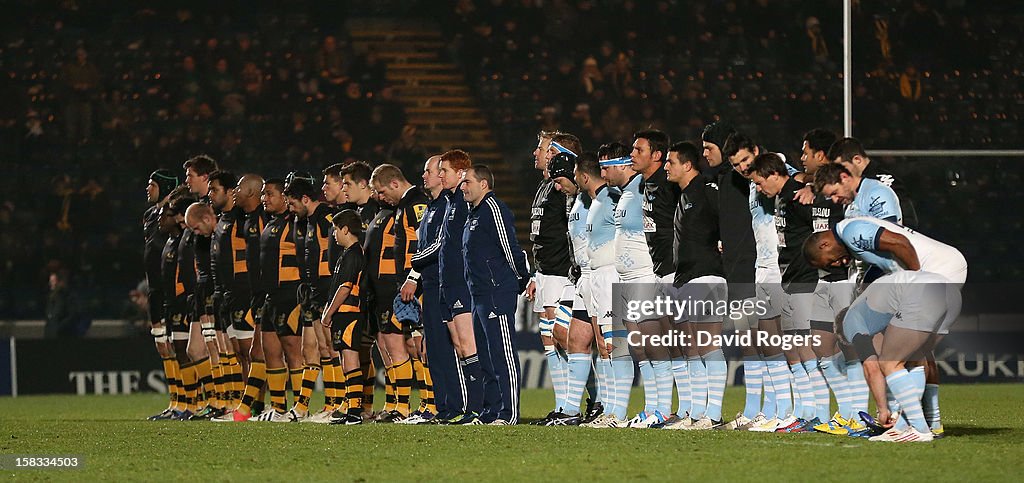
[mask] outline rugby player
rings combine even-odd
[[[383,341],[385,350],[389,353],[396,387],[397,411],[403,419],[411,415],[410,396],[417,369],[425,374],[427,370],[418,359],[414,362],[413,356],[422,353],[422,326],[402,324],[394,315],[395,290],[405,303],[414,298],[420,274],[412,270],[411,259],[415,253],[417,240],[416,232],[427,207],[428,200],[423,191],[409,183],[399,168],[388,163],[375,168],[371,175],[370,184],[386,203],[396,206],[393,227],[394,239],[395,285],[389,293],[389,299],[378,298],[379,303],[392,303],[391,320],[382,321],[378,340]],[[380,298],[383,293],[375,293]],[[428,375],[424,380],[430,380]]]
[[[663,167],[666,162],[670,141],[666,134],[658,130],[648,129],[634,133],[631,156],[633,170],[642,175],[643,181],[641,186],[643,214],[643,228],[653,263],[653,267],[660,293],[662,288],[666,289],[674,281],[673,246],[673,214],[680,195],[679,186],[667,180],[666,171]],[[663,414],[668,415],[667,422],[673,422],[679,419],[672,411],[672,382],[682,381],[682,351],[677,347],[656,350],[647,347],[647,354],[654,371],[659,401],[657,405]],[[659,320],[661,333],[668,333],[672,328],[669,317],[663,317]]]
[[[603,178],[611,185],[623,190],[614,211],[615,227],[615,266],[619,276],[620,291],[615,312],[616,317],[625,317],[624,308],[629,301],[652,299],[655,294],[651,291],[657,281],[653,271],[653,264],[644,231],[643,198],[641,193],[642,175],[633,170],[630,155],[600,161]],[[645,395],[645,407],[637,416],[630,420],[629,427],[647,428],[663,422],[667,413],[659,404],[664,401],[660,398],[650,354],[645,346],[630,346],[631,354],[639,367]],[[625,320],[626,329],[631,332],[639,331],[646,335],[660,335],[662,323],[656,317],[648,320]],[[660,360],[668,360],[663,355]]]
[[[622,143],[612,143],[600,146],[596,160],[591,156],[582,156],[577,161],[575,171],[575,181],[580,190],[592,199],[586,220],[586,253],[590,270],[590,284],[580,291],[588,314],[594,314],[591,319],[595,330],[595,339],[599,355],[598,363],[605,366],[607,395],[602,397],[606,405],[604,413],[583,426],[597,428],[619,428],[627,426],[627,412],[634,376],[634,364],[627,342],[627,333],[623,318],[614,313],[613,286],[620,281],[616,266],[616,224],[615,209],[621,193],[617,187],[610,186],[603,175],[606,170],[599,163],[610,160],[618,160],[619,166],[626,166],[624,158],[629,151]],[[617,170],[625,169],[621,167],[612,167]]]
[[[490,169],[483,165],[475,165],[467,170],[462,188],[466,200],[471,206],[463,234],[463,249],[465,256],[465,274],[468,281],[473,307],[474,328],[482,329],[477,342],[487,344],[501,402],[495,412],[496,418],[488,422],[481,417],[479,421],[494,425],[513,425],[519,422],[520,370],[514,335],[514,324],[517,296],[525,292],[530,276],[525,254],[518,246],[512,213],[508,207],[494,196],[492,189],[494,179]]]
[[[919,221],[915,206],[906,185],[896,176],[879,163],[872,161],[863,148],[862,144],[855,138],[844,138],[837,141],[828,147],[827,159],[841,164],[853,174],[865,179],[873,179],[892,189],[899,201],[902,215],[902,225],[914,228],[918,226]],[[823,150],[827,148],[818,146]]]
[[[321,321],[324,308],[328,302],[332,273],[329,256],[329,248],[333,241],[329,239],[332,229],[329,206],[323,202],[321,192],[315,188],[311,179],[296,176],[286,187],[285,192],[290,210],[296,217],[296,234],[297,254],[300,262],[302,282],[299,292],[303,326],[302,349],[305,362],[300,381],[296,385],[296,378],[292,378],[292,389],[299,392],[294,406],[287,414],[294,421],[302,420],[309,416],[310,400],[317,380],[323,368],[321,360],[340,357],[340,353],[332,349],[330,331],[317,321]]]
[[[570,266],[568,240],[565,235],[567,229],[566,198],[565,194],[556,189],[553,181],[548,177],[547,168],[551,157],[563,151],[574,156],[581,152],[579,139],[570,134],[542,131],[538,136],[538,144],[534,151],[534,167],[541,171],[543,179],[538,186],[531,208],[531,226],[530,239],[533,244],[532,250],[536,271],[527,288],[527,296],[533,303],[533,311],[539,316],[539,331],[555,395],[555,408],[543,419],[532,423],[542,425],[554,419],[566,417],[565,396],[568,373],[567,359],[559,349],[554,336],[555,312],[569,283],[568,278]]]
[[[254,419],[258,421],[288,422],[294,420],[287,415],[287,388],[290,371],[301,372],[305,362],[303,355],[301,338],[303,327],[300,318],[301,309],[296,292],[301,281],[295,234],[295,216],[288,211],[288,204],[284,193],[285,179],[271,178],[264,181],[261,197],[264,210],[270,217],[260,236],[259,248],[260,276],[266,298],[260,323],[261,341],[266,363],[267,387],[270,394],[271,407]]]
[[[235,207],[240,208],[244,216],[235,222],[241,224],[245,243],[245,261],[250,299],[246,302],[239,296],[238,305],[246,304],[248,309],[235,328],[238,341],[251,340],[248,356],[249,368],[245,375],[246,382],[243,395],[235,410],[219,418],[212,418],[216,422],[229,421],[246,421],[254,414],[260,414],[263,410],[263,395],[266,383],[266,363],[263,350],[261,332],[256,330],[266,297],[261,279],[260,252],[260,235],[267,222],[267,217],[260,199],[260,195],[264,182],[261,176],[254,174],[245,174],[239,178],[232,195]]]
[[[189,227],[183,238],[190,245],[196,261],[194,269],[197,273],[196,278],[195,292],[190,294],[192,318],[189,323],[198,322],[203,343],[206,347],[205,352],[198,348],[198,339],[194,342],[197,346],[193,351],[198,359],[196,367],[206,406],[193,418],[204,419],[219,416],[223,413],[223,405],[215,391],[215,374],[223,377],[220,369],[218,340],[214,313],[212,268],[210,254],[211,241],[210,236],[197,234]],[[217,163],[207,155],[198,155],[187,160],[183,165],[185,172],[185,182],[191,193],[204,203],[208,203],[209,175],[217,169]]]
[[[904,270],[923,270],[944,277],[948,292],[956,291],[957,295],[947,295],[951,311],[958,313],[960,306],[953,303],[959,298],[959,289],[965,283],[967,274],[967,263],[961,252],[953,247],[937,241],[903,226],[873,218],[864,217],[843,220],[833,230],[812,235],[804,245],[804,255],[814,267],[847,266],[853,258],[875,266],[888,273]],[[938,437],[943,434],[938,401],[938,384],[929,382],[925,385],[924,400],[925,414],[930,428]],[[934,356],[928,351],[924,356],[930,363]],[[938,334],[945,334],[947,327]]]
[[[190,246],[183,242],[185,232],[184,219],[185,211],[196,200],[184,185],[173,190],[167,203],[161,210],[161,216],[167,218],[168,237],[161,254],[161,269],[164,285],[174,289],[168,291],[164,304],[164,319],[169,330],[175,356],[178,363],[182,390],[179,394],[182,408],[174,413],[170,419],[181,420],[189,420],[198,410],[198,378],[195,366],[188,350],[190,338],[188,294],[195,288],[195,265],[194,256]]]
[[[148,290],[150,329],[156,349],[162,360],[162,364],[170,398],[169,406],[159,413],[148,418],[152,420],[162,420],[169,419],[180,404],[177,399],[178,391],[178,366],[167,333],[167,328],[163,319],[162,311],[167,289],[164,285],[161,273],[161,252],[167,241],[168,233],[161,225],[171,225],[162,221],[171,219],[161,215],[161,208],[165,205],[172,190],[179,185],[179,179],[168,169],[158,169],[150,175],[147,185],[147,203],[152,205],[145,212],[143,216],[144,250],[144,265]]]
[[[668,161],[666,165],[667,181],[675,183],[682,192],[677,203],[673,222],[674,268],[673,299],[692,302],[704,301],[716,304],[726,301],[728,288],[723,274],[719,242],[718,187],[701,174],[699,166],[700,150],[693,143],[681,142],[668,147]],[[705,367],[707,378],[689,386],[691,393],[690,414],[665,425],[665,429],[686,429],[701,430],[712,429],[722,425],[722,407],[728,370],[722,347],[713,343],[700,345],[688,351],[689,361]],[[677,316],[678,325],[691,336],[691,341],[698,341],[697,332],[702,331],[711,335],[713,340],[722,333],[723,314],[715,314],[715,309],[703,307]]]
[[[818,272],[806,262],[800,250],[803,242],[813,231],[816,224],[827,229],[828,219],[816,219],[817,213],[812,206],[803,204],[795,200],[796,192],[804,186],[789,171],[781,157],[773,153],[763,153],[757,156],[750,168],[752,179],[761,193],[775,201],[775,219],[778,238],[779,264],[782,269],[782,283],[785,300],[782,313],[782,329],[788,335],[810,335],[810,322],[818,278]],[[777,432],[807,432],[828,419],[829,407],[828,387],[819,369],[815,352],[809,345],[795,345],[792,350],[785,352],[794,376],[795,395],[799,397],[793,417],[787,418],[780,422]]]
[[[732,429],[759,431],[774,431],[779,421],[789,415],[792,409],[791,378],[783,351],[777,346],[759,344],[754,353],[747,346],[742,347],[746,399],[744,409],[728,426]],[[755,183],[750,181],[749,203],[753,235],[756,244],[755,287],[758,301],[763,304],[764,313],[758,314],[758,331],[772,336],[781,335],[780,315],[784,298],[781,285],[782,274],[778,260],[778,236],[775,229],[774,210],[775,202],[757,191]],[[732,166],[734,171],[750,180],[750,165],[762,149],[746,136],[735,132],[726,139],[722,155]],[[761,391],[765,397],[762,405]]]
[[[577,157],[569,153],[559,153],[548,162],[548,178],[555,183],[555,188],[566,196],[568,207],[568,233],[573,255],[573,267],[570,271],[570,277],[575,279],[573,300],[559,305],[555,323],[561,326],[568,325],[568,381],[566,386],[565,403],[560,416],[549,421],[546,425],[577,425],[592,421],[604,411],[601,397],[592,390],[586,415],[580,416],[580,402],[591,371],[591,346],[595,338],[595,331],[581,295],[581,288],[590,283],[590,271],[587,246],[586,220],[590,203],[590,196],[580,192],[575,180],[575,169]],[[608,357],[600,357],[597,363],[598,386],[604,385]],[[597,153],[585,152],[580,155],[596,162]],[[589,297],[589,286],[582,290]]]
[[[243,224],[245,213],[241,208],[235,205],[233,193],[237,180],[234,174],[222,169],[210,174],[208,195],[212,207],[218,215],[211,239],[211,261],[213,268],[215,319],[218,329],[218,342],[222,351],[221,362],[224,373],[226,390],[228,394],[228,409],[236,407],[240,400],[244,386],[243,375],[248,373],[249,363],[248,354],[252,343],[250,326],[244,319],[249,316],[249,301],[251,297],[245,255],[245,234]]]

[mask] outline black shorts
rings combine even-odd
[[[166,327],[170,333],[189,333],[189,328],[190,312],[186,296],[182,295],[173,298],[167,306],[166,319]]]
[[[365,315],[359,312],[340,312],[334,314],[332,318],[331,330],[334,349],[338,351],[345,350],[358,351],[362,348],[363,335],[365,331],[366,321]]]
[[[298,303],[294,288],[286,288],[277,291],[267,297],[263,310],[263,315],[260,322],[261,330],[265,332],[276,332],[278,336],[301,336],[302,332],[301,313],[301,307]]]
[[[384,334],[399,334],[403,333],[403,329],[402,325],[394,315],[393,305],[393,301],[397,291],[395,293],[385,294],[383,298],[374,298],[372,309],[370,313],[376,324],[377,332]]]
[[[148,311],[151,325],[160,324],[163,313],[164,298],[165,294],[162,290],[156,290],[150,289],[148,297],[149,302]]]
[[[247,332],[254,331],[256,326],[255,319],[255,315],[250,307],[251,301],[250,295],[246,293],[240,296],[236,295],[232,292],[226,292],[220,302],[220,308],[218,312],[219,326],[223,320],[223,325],[233,327],[236,331]]]

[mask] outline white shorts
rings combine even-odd
[[[799,293],[789,294],[783,291],[784,299],[781,314],[781,327],[784,331],[795,330],[809,330],[810,326],[811,312],[812,312],[815,298],[815,293]]]
[[[675,279],[675,272],[660,276],[656,276],[656,280],[659,285],[659,295],[670,296],[674,293],[673,286]]]
[[[815,301],[812,309],[811,318],[812,321],[833,323],[841,311],[851,305],[854,299],[856,284],[847,280],[833,282],[819,281],[815,291]]]
[[[591,272],[587,272],[578,279],[572,299],[572,309],[574,313],[579,312],[587,312],[589,316],[594,314],[590,311],[587,305],[587,301],[591,296],[592,289],[591,284]]]
[[[871,283],[857,299],[854,305],[861,305],[861,311],[865,308],[874,314],[883,314],[890,318],[889,325],[917,331],[945,334],[959,315],[962,304],[959,284],[947,282],[947,278],[943,275],[920,271],[901,271],[882,277]]]
[[[675,321],[677,322],[711,323],[722,322],[725,314],[719,313],[716,308],[728,303],[728,285],[726,280],[720,276],[709,275],[695,278],[678,288],[673,298],[677,300],[688,301],[689,313],[681,314],[683,318]]]
[[[782,288],[781,283],[777,282],[759,282],[756,286],[756,297],[757,301],[761,302],[765,309],[765,313],[758,316],[759,320],[768,320],[780,317],[786,299],[786,295]]]
[[[227,334],[230,338],[234,338],[240,340],[252,339],[254,336],[254,330],[242,331],[234,328],[233,326],[229,325],[227,329]]]
[[[543,313],[547,307],[557,307],[562,299],[563,290],[568,286],[572,286],[569,282],[568,277],[548,275],[537,272],[534,277],[536,284],[536,294],[533,303],[533,310],[537,313]]]
[[[590,277],[590,284],[589,297],[584,299],[587,306],[588,313],[599,319],[599,323],[603,323],[600,319],[612,318],[613,302],[613,290],[614,284],[618,283],[618,274],[614,267],[610,265],[592,271]]]
[[[650,273],[634,274],[630,274],[628,279],[623,279],[621,273],[616,288],[619,298],[613,301],[613,309],[616,313],[617,318],[622,318],[619,313],[625,314],[630,301],[654,301],[660,294],[661,296],[657,278],[651,271]],[[646,320],[655,320],[658,318],[654,317],[649,319],[629,321],[634,323]]]

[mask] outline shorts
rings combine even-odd
[[[167,306],[166,313],[166,319],[165,324],[168,331],[172,333],[183,333],[188,334],[189,330],[189,308],[187,304],[187,300],[185,296],[178,296],[173,298]]]
[[[587,272],[578,279],[575,288],[572,300],[571,309],[573,313],[573,317],[577,319],[589,322],[591,315],[587,307],[586,300],[590,297],[591,289],[590,283],[591,273]]]
[[[811,315],[811,325],[813,329],[834,332],[834,323],[840,312],[850,306],[854,300],[855,283],[844,280],[835,282],[819,281],[815,291],[815,299]]]
[[[339,351],[343,350],[358,351],[362,348],[363,336],[366,329],[366,319],[365,315],[359,312],[338,312],[333,315],[331,323],[332,342],[335,350]]]
[[[261,320],[261,330],[265,332],[276,332],[278,336],[301,336],[302,332],[301,313],[302,308],[298,303],[294,287],[280,289],[273,294],[268,295]]]
[[[589,314],[600,319],[613,318],[613,288],[614,284],[618,283],[618,274],[614,267],[609,265],[592,271],[590,276],[588,297],[583,299]]]
[[[631,301],[653,301],[659,296],[661,291],[656,277],[653,272],[624,280],[620,277],[619,281],[615,286],[618,293],[617,298],[613,300],[613,312],[617,315],[626,314],[626,307],[628,307]],[[647,320],[656,320],[661,317],[651,317],[635,320],[627,320],[628,322],[635,323],[643,322]]]
[[[786,295],[782,288],[781,283],[777,282],[760,282],[756,284],[756,298],[762,305],[765,309],[765,313],[757,317],[761,320],[770,320],[779,317],[782,313],[782,309],[786,299]]]
[[[660,276],[656,276],[656,281],[659,285],[659,290],[658,295],[669,297],[676,291],[672,287],[674,283],[675,279],[675,272]]]
[[[695,278],[677,289],[675,294],[670,296],[675,300],[688,301],[688,312],[680,315],[676,322],[710,323],[723,322],[725,314],[719,312],[716,308],[728,305],[728,284],[722,276],[709,275]]]
[[[557,307],[562,299],[562,294],[565,287],[572,285],[566,276],[545,275],[539,272],[535,274],[536,290],[536,294],[533,303],[533,311],[537,313],[543,313],[546,307]]]
[[[783,331],[804,330],[810,330],[810,320],[815,298],[815,293],[795,293],[791,294],[783,292],[784,300],[781,313],[781,327]]]
[[[901,271],[880,278],[868,286],[858,299],[870,312],[892,314],[889,324],[894,326],[917,331],[946,334],[959,315],[962,305],[959,283],[949,283],[945,276],[923,271]]]
[[[440,287],[441,311],[441,317],[443,321],[451,321],[455,316],[463,314],[470,314],[472,309],[470,292],[465,284],[461,286]]]
[[[373,308],[370,313],[374,318],[377,333],[388,334],[403,334],[403,328],[401,323],[394,314],[393,302],[394,298],[394,293],[390,297],[384,298],[374,297]]]
[[[249,295],[247,294],[240,298],[231,292],[225,292],[219,304],[218,318],[224,321],[224,325],[232,328],[236,331],[246,332],[250,332],[254,331],[256,326],[254,313],[249,306],[251,302]]]

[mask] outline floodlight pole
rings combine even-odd
[[[853,137],[852,128],[852,26],[852,0],[844,0],[844,10],[843,14],[844,24],[844,44],[843,48],[844,62],[843,78],[844,100],[844,137]]]

